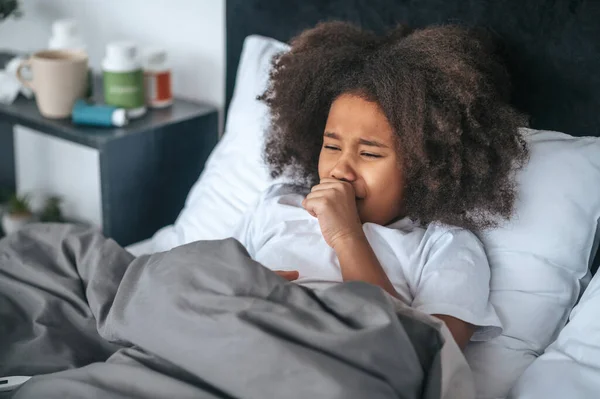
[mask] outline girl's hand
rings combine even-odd
[[[362,226],[356,206],[356,199],[354,189],[350,183],[331,178],[323,178],[319,184],[313,187],[311,191],[303,201],[302,205],[310,214],[318,219],[323,236],[328,245],[334,249],[338,243],[348,238],[364,237]]]
[[[293,281],[298,279],[299,277],[299,272],[297,271],[289,271],[275,270],[274,272],[281,277],[289,281]]]

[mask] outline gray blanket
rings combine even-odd
[[[344,283],[318,293],[286,281],[249,258],[242,246],[234,240],[196,242],[164,253],[135,258],[114,242],[91,230],[73,226],[36,225],[0,241],[0,375],[32,375],[36,376],[12,394],[14,398],[303,398],[442,398],[441,355],[443,340],[436,328],[415,318],[396,313],[393,301],[378,288],[364,283]]]

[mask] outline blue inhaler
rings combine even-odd
[[[126,111],[125,109],[115,107],[106,105],[92,105],[83,100],[78,100],[74,105],[72,112],[72,120],[74,124],[111,127],[120,127],[126,125],[128,122]]]

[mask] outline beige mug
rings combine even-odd
[[[87,91],[88,79],[88,58],[86,53],[82,51],[60,50],[46,50],[35,53],[28,59],[22,62],[18,67],[16,75],[23,85],[34,91],[38,108],[40,112],[44,117],[56,119],[70,117],[75,101],[84,97]],[[33,79],[27,80],[22,75],[22,69],[29,66]]]

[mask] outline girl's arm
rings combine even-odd
[[[475,331],[476,327],[471,324],[457,318],[447,315],[433,314],[433,316],[441,320],[445,323],[459,347],[463,350],[469,342],[471,338]]]
[[[325,241],[336,251],[344,281],[363,281],[379,286],[391,295],[399,299],[399,295],[393,286],[375,255],[365,235],[357,212],[354,191],[350,184],[338,180],[326,178],[321,180],[321,184],[315,186],[303,202],[303,206],[312,215],[318,219]],[[443,315],[433,315],[445,322],[459,347],[464,348],[469,341],[474,331],[474,327],[468,323],[454,317]]]
[[[398,299],[401,299],[382,267],[368,241],[364,234],[357,234],[359,235],[340,238],[335,241],[333,248],[337,255],[340,264],[342,275],[344,281],[364,281],[380,287],[390,294]]]
[[[380,287],[390,294],[398,299],[401,299],[379,262],[365,236],[363,235],[340,238],[335,243],[334,249],[337,255],[340,265],[344,281],[364,281]],[[472,325],[454,317],[446,315],[434,314],[433,316],[441,320],[445,323],[461,350],[465,348],[475,331],[475,327]]]

